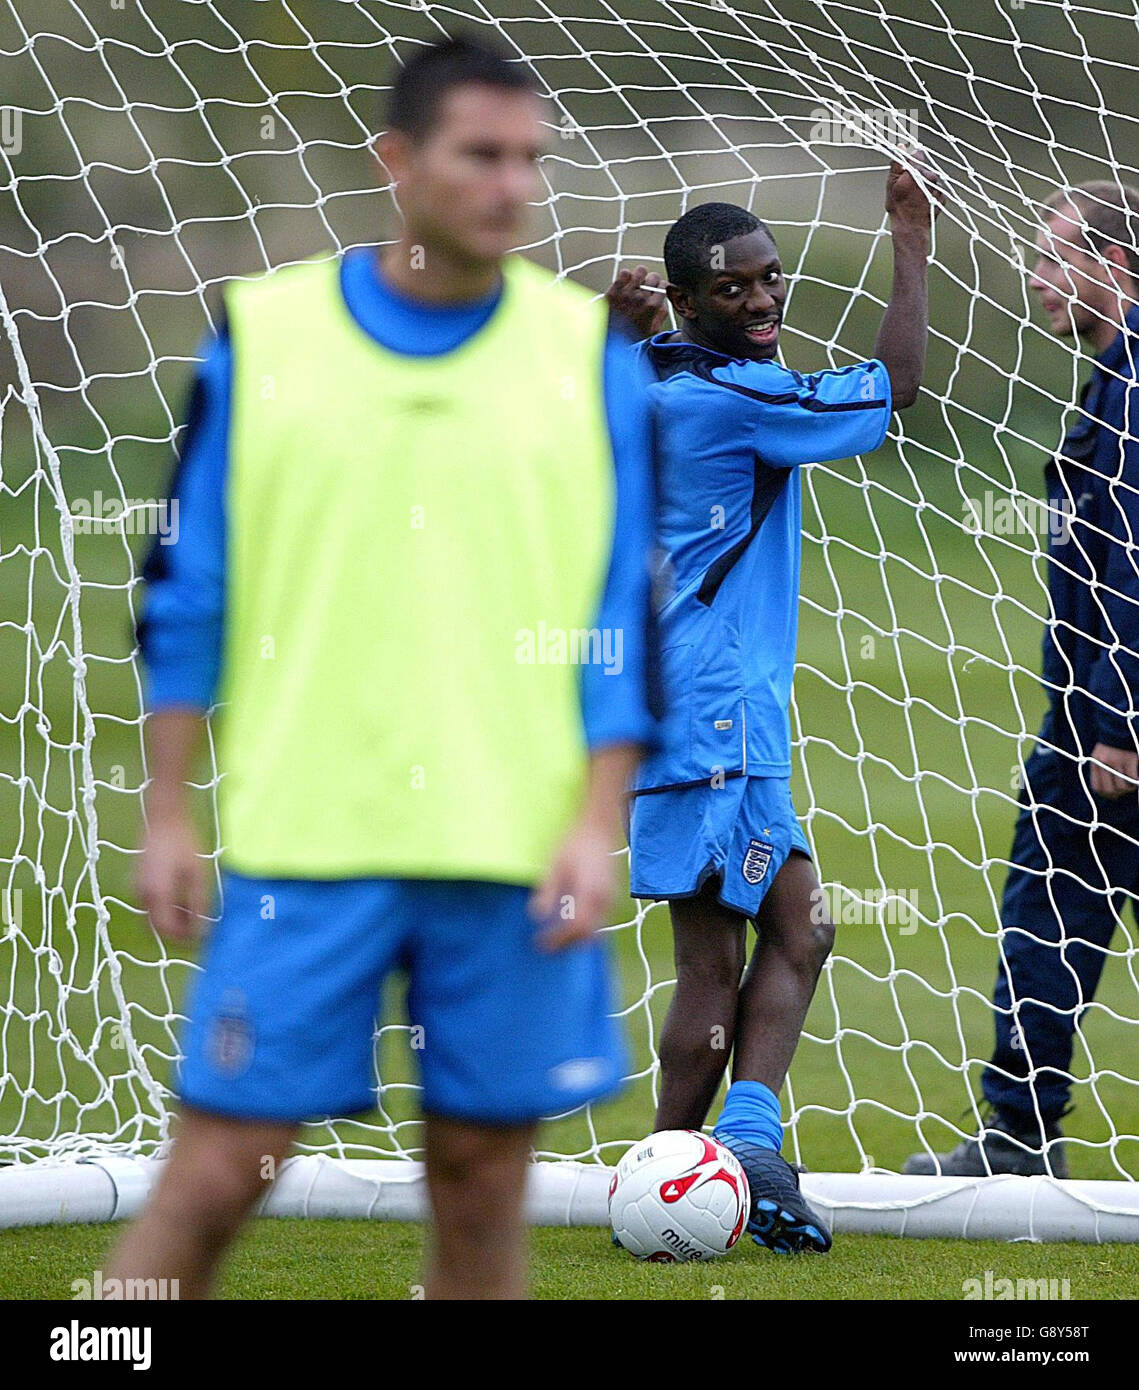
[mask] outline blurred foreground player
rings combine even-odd
[[[396,244],[291,267],[229,289],[226,331],[210,346],[197,383],[179,478],[180,540],[151,563],[142,637],[150,681],[148,824],[140,871],[141,897],[159,933],[191,939],[210,905],[184,787],[206,710],[219,700],[223,903],[189,1007],[178,1132],[157,1188],[111,1260],[116,1278],[176,1277],[183,1297],[205,1297],[220,1259],[304,1120],[371,1109],[373,1032],[381,985],[391,969],[407,969],[410,1022],[420,1027],[426,1169],[435,1225],[426,1287],[429,1297],[518,1297],[525,1291],[524,1182],[537,1119],[614,1091],[625,1067],[599,929],[611,899],[620,796],[657,727],[650,699],[651,431],[636,361],[608,335],[605,305],[507,251],[522,240],[527,206],[537,195],[544,111],[526,67],[463,39],[423,49],[397,76],[378,153],[395,181],[404,227]],[[605,640],[576,655],[566,641],[585,631]]]

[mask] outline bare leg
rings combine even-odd
[[[426,1119],[426,1172],[434,1219],[433,1242],[426,1281],[426,1294],[431,1299],[520,1299],[527,1296],[527,1246],[523,1199],[530,1154],[537,1131],[537,1125],[486,1126],[430,1115]]]
[[[732,1079],[762,1082],[778,1095],[783,1085],[823,965],[833,945],[834,930],[824,906],[814,866],[806,856],[793,852],[779,871],[761,905],[756,924],[758,939],[740,991]]]
[[[123,1280],[161,1278],[178,1281],[178,1298],[197,1299],[208,1297],[217,1266],[248,1213],[275,1176],[278,1164],[289,1152],[296,1130],[295,1125],[236,1120],[186,1108],[182,1113],[172,1152],[141,1215],[130,1225],[110,1257],[108,1276]]]
[[[654,1127],[658,1129],[699,1128],[703,1125],[723,1075],[736,1031],[740,984],[745,959],[747,918],[717,902],[718,880],[712,880],[695,897],[670,902],[677,981],[660,1040],[661,1092]]]

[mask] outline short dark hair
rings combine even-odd
[[[774,243],[771,232],[764,222],[747,210],[731,204],[716,202],[699,205],[687,212],[672,225],[665,238],[664,255],[667,277],[670,282],[688,289],[696,289],[709,274],[712,248],[738,237],[762,230]]]
[[[526,62],[510,59],[496,44],[484,39],[462,35],[440,41],[419,49],[397,72],[386,102],[386,128],[400,130],[418,141],[428,135],[438,119],[442,103],[449,92],[458,86],[474,83],[515,91],[537,92],[536,78]]]
[[[1139,189],[1109,180],[1087,181],[1071,189],[1057,191],[1045,203],[1046,216],[1059,217],[1068,207],[1075,211],[1086,242],[1093,251],[1102,254],[1109,245],[1118,245],[1125,251],[1128,271],[1139,282]]]

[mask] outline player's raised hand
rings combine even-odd
[[[544,881],[535,889],[530,901],[530,914],[543,925],[537,942],[545,949],[555,951],[592,937],[605,923],[615,894],[616,861],[612,852],[612,837],[588,820],[578,824],[563,843]]]
[[[891,162],[887,178],[885,208],[895,225],[928,229],[939,213],[944,202],[944,193],[940,179],[922,149],[907,152],[907,164],[897,160]],[[911,170],[911,166],[919,172],[922,181],[930,192],[929,197]]]
[[[155,930],[162,937],[175,941],[193,941],[200,935],[210,904],[206,860],[199,855],[196,837],[188,820],[180,818],[151,821],[146,834],[136,880],[137,895]]]
[[[662,330],[667,318],[668,302],[664,291],[665,281],[658,273],[649,271],[643,266],[638,266],[633,270],[621,270],[606,293],[611,315],[624,321],[639,338],[647,338]]]

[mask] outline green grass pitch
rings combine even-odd
[[[994,1279],[1053,1279],[1075,1299],[1134,1299],[1139,1282],[1139,1246],[1036,1245],[856,1236],[841,1238],[828,1256],[779,1257],[746,1242],[720,1261],[668,1266],[639,1262],[612,1248],[604,1231],[580,1229],[538,1229],[533,1236],[532,1288],[539,1299],[776,1299],[962,1300],[965,1282],[992,1271]],[[388,1222],[263,1220],[244,1234],[225,1269],[218,1296],[233,1299],[414,1299],[423,1295],[420,1280],[424,1232],[419,1226]],[[116,1231],[110,1225],[5,1232],[0,1240],[0,1298],[71,1299],[73,1280],[91,1279]]]
[[[961,497],[981,484],[911,445],[904,460],[885,450],[863,476],[857,463],[805,471],[802,634],[793,711],[796,804],[813,838],[823,878],[859,891],[881,885],[918,897],[917,924],[839,923],[836,953],[824,973],[784,1099],[789,1153],[817,1171],[899,1167],[922,1133],[939,1148],[967,1129],[992,1031],[987,1002],[997,961],[997,910],[1015,812],[1015,766],[1028,752],[1044,702],[1034,680],[1046,602],[1030,540],[968,537],[960,530]],[[0,625],[0,708],[18,715],[0,725],[0,823],[17,828],[18,852],[11,882],[24,891],[21,932],[0,940],[0,976],[12,984],[2,1031],[8,1082],[0,1092],[0,1134],[40,1138],[70,1131],[82,1109],[83,1132],[132,1139],[126,1116],[150,1113],[115,1026],[114,980],[98,938],[73,784],[77,726],[66,649],[29,667],[27,631]],[[828,1258],[784,1261],[749,1247],[712,1266],[645,1267],[612,1250],[600,1231],[536,1232],[533,1281],[539,1297],[726,1297],[961,1298],[962,1282],[991,1270],[999,1277],[1070,1278],[1073,1298],[1139,1294],[1137,1249],[840,1237]],[[167,1015],[176,1008],[188,971],[177,957],[156,970],[159,949],[130,906],[133,850],[138,838],[138,703],[121,587],[131,575],[126,549],[90,536],[76,541],[86,584],[80,606],[90,654],[88,689],[96,724],[92,756],[100,831],[98,870],[135,1035],[161,1085],[169,1081]],[[413,1297],[422,1232],[384,1224],[264,1221],[247,1235],[228,1270],[222,1293],[234,1297]],[[1083,1025],[1074,1063],[1076,1109],[1067,1122],[1073,1177],[1114,1179],[1139,1173],[1139,1085],[1135,1082],[1136,990],[1132,920],[1129,915]],[[636,1077],[618,1100],[545,1127],[541,1151],[614,1160],[652,1127],[654,1043],[669,995],[670,943],[664,908],[653,907],[639,926],[613,932]],[[94,1228],[0,1231],[0,1297],[67,1297],[71,1282],[100,1266],[113,1231]],[[0,607],[14,614],[27,602],[41,652],[68,626],[64,592],[51,570],[53,507],[42,499],[37,553],[32,555],[32,513],[8,527],[0,576]],[[418,1145],[408,1035],[394,1028],[383,1035],[384,1113],[338,1129],[337,1142],[351,1156]],[[948,411],[966,454],[993,469],[993,438]],[[950,448],[933,413],[907,424],[907,434]],[[38,709],[49,715],[50,754],[38,724]],[[153,1140],[154,1125],[143,1119],[136,1137]],[[119,458],[128,489],[144,492]],[[327,1143],[327,1132],[310,1131],[306,1143]]]

